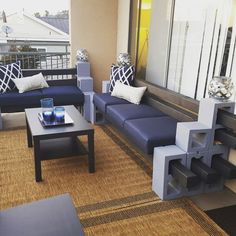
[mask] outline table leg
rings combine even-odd
[[[28,147],[33,147],[32,139],[32,135],[30,130],[27,118],[26,119],[27,133],[27,137]]]
[[[41,166],[40,148],[40,140],[38,139],[34,139],[34,151],[35,167],[35,176],[36,182],[38,182],[42,181]]]
[[[90,173],[94,173],[95,171],[95,164],[94,149],[94,132],[92,132],[88,134],[88,157],[89,167],[89,171]]]

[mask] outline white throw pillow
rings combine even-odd
[[[18,79],[13,79],[13,83],[14,82],[16,86],[19,91],[19,93],[25,93],[23,92],[39,89],[44,88],[49,86],[43,76],[42,73],[38,73],[40,74],[32,75],[34,76],[25,77]]]
[[[136,104],[140,104],[140,102],[144,93],[147,88],[148,87],[134,87],[127,85],[120,83],[122,82],[116,81],[115,85],[111,94],[111,96],[115,96],[121,98],[122,98],[132,103]]]

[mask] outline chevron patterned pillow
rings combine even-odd
[[[13,81],[13,79],[21,78],[22,77],[22,73],[20,63],[20,61],[18,61],[18,62],[6,65],[0,66],[0,94],[9,91],[13,90],[15,88],[15,84]]]
[[[134,79],[134,67],[133,65],[129,66],[120,66],[112,65],[111,68],[110,81],[110,85],[109,92],[112,92],[116,81],[120,81],[122,83],[126,85],[133,85]]]

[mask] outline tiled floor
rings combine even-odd
[[[210,193],[197,195],[190,198],[202,209],[205,210],[210,210],[212,209],[219,208],[232,205],[236,205],[236,180],[230,180],[226,182],[226,186],[227,186],[223,191],[219,192]],[[25,126],[25,118],[24,113],[15,113],[11,114],[3,114],[3,124],[5,129],[15,128]],[[230,156],[230,161],[235,164],[236,164],[236,150],[232,150]]]
[[[226,187],[225,188],[224,190],[219,192],[207,193],[194,196],[191,197],[191,201],[192,199],[202,210],[207,211],[205,210],[210,210],[218,208],[226,207],[227,206],[236,205],[236,193],[231,191],[231,190]]]

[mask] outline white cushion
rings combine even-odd
[[[13,82],[14,82],[16,86],[19,91],[19,93],[25,93],[23,92],[39,89],[44,88],[49,86],[43,76],[42,73],[38,73],[40,74],[32,75],[34,76],[25,77],[18,79],[14,79]]]
[[[113,96],[117,97],[122,98],[132,103],[136,104],[140,104],[140,102],[145,91],[147,87],[134,87],[127,85],[120,83],[122,82],[116,81],[114,88],[111,94],[111,96]]]

